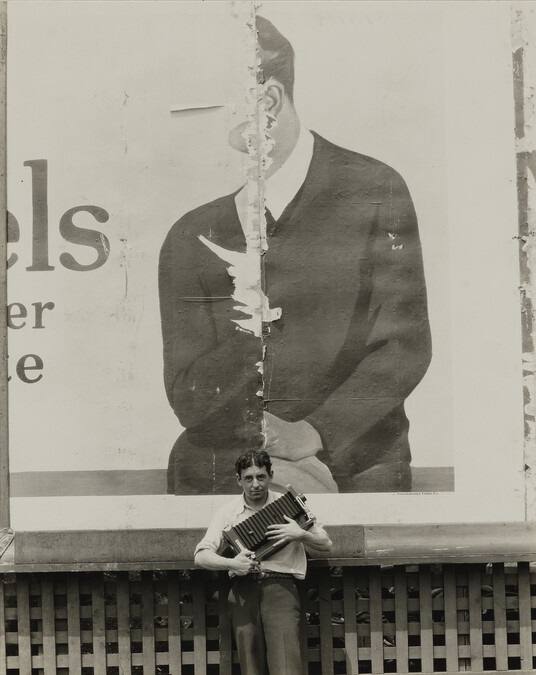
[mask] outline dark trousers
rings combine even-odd
[[[229,605],[242,675],[301,675],[302,669],[299,634],[300,616],[300,603],[297,589],[294,580],[285,578],[272,578],[257,580],[248,575],[234,579],[229,596]]]

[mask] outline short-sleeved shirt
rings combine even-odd
[[[205,535],[195,548],[195,554],[202,550],[211,550],[217,553],[222,543],[222,531],[232,527],[254,514],[256,510],[249,506],[242,494],[220,509],[213,517]],[[297,541],[292,541],[267,559],[260,562],[260,570],[292,574],[298,579],[305,579],[307,563],[304,545]],[[264,507],[281,496],[281,495],[268,490],[268,497]],[[316,522],[308,531],[322,531],[322,526]]]

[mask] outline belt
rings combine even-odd
[[[283,579],[295,579],[294,575],[290,573],[286,573],[271,571],[262,571],[248,574],[246,577],[259,582],[266,579],[278,578]]]

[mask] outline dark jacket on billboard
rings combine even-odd
[[[172,227],[161,249],[159,280],[164,356],[164,381],[169,402],[185,429],[172,450],[168,474],[169,491],[178,494],[235,493],[234,460],[241,451],[262,445],[260,430],[262,407],[289,422],[305,419],[319,432],[324,450],[317,456],[329,466],[340,492],[366,491],[358,477],[374,467],[409,466],[408,422],[403,403],[423,377],[432,357],[426,293],[417,220],[411,197],[402,178],[390,167],[374,159],[343,149],[315,134],[314,152],[304,184],[277,221],[267,222],[268,249],[264,256],[264,290],[272,307],[282,308],[282,318],[271,323],[263,341],[238,329],[231,319],[244,318],[235,308],[233,285],[225,264],[197,238],[202,235],[224,248],[246,252],[245,240],[232,193],[187,213]],[[407,481],[374,489],[411,489]],[[256,368],[265,347],[263,381]],[[256,394],[264,388],[264,401]]]

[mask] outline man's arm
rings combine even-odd
[[[409,192],[403,179],[391,169],[390,181],[385,187],[386,195],[379,208],[378,221],[371,252],[371,267],[370,296],[366,313],[363,317],[368,323],[363,353],[351,371],[332,394],[306,418],[318,431],[335,467],[340,470],[346,470],[359,444],[358,439],[403,403],[425,374],[431,359],[431,340],[427,309],[427,297],[416,213]],[[344,370],[345,362],[343,358],[338,367]]]
[[[287,543],[291,541],[299,541],[308,549],[313,551],[326,552],[332,548],[332,542],[323,528],[315,524],[309,530],[305,530],[299,526],[297,522],[285,515],[286,524],[279,524],[267,526],[267,539],[274,541],[283,541]]]
[[[349,471],[359,447],[359,439],[403,403],[425,374],[431,358],[431,341],[427,310],[427,299],[416,213],[406,185],[399,175],[391,170],[384,189],[385,196],[379,205],[369,258],[359,262],[371,270],[369,285],[354,317],[356,335],[348,350],[356,352],[351,358],[341,352],[334,369],[340,383],[320,405],[302,421],[290,423],[268,419],[266,426],[269,433],[270,425],[275,427],[273,447],[267,442],[267,450],[276,457],[293,460],[317,453],[319,443],[328,452],[334,472]],[[308,424],[316,430],[317,436],[304,426]],[[308,442],[298,442],[298,434]]]
[[[229,558],[221,556],[217,552],[221,548],[223,537],[222,532],[231,525],[231,521],[225,510],[219,510],[213,517],[202,540],[197,544],[194,554],[194,561],[196,565],[210,570],[225,570],[240,576],[259,570],[258,564],[252,552],[248,550],[244,550],[233,558]]]
[[[225,332],[216,329],[214,314],[222,305],[220,300],[213,301],[203,283],[203,272],[215,257],[198,239],[189,216],[185,216],[172,228],[162,247],[159,263],[159,289],[164,361],[164,383],[169,402],[182,425],[188,428],[209,424],[216,419],[218,428],[227,419],[230,425],[243,417],[243,410],[246,405],[245,391],[260,386],[260,375],[256,364],[262,357],[262,345],[259,339],[240,330],[230,319],[239,312],[229,311]]]

